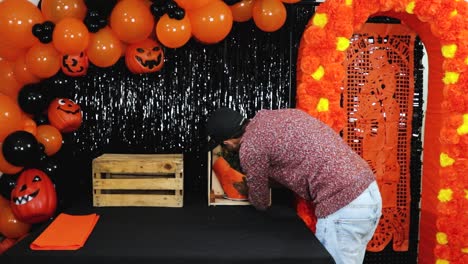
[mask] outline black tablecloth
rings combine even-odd
[[[291,206],[283,205],[273,205],[267,212],[258,211],[250,206],[222,206],[210,207],[200,204],[193,204],[178,208],[134,207],[76,207],[68,209],[64,213],[77,214],[98,213],[100,218],[84,247],[75,251],[33,251],[28,247],[49,223],[40,228],[22,240],[0,257],[0,264],[58,263],[62,264],[81,263],[122,263],[126,264],[161,263],[165,264],[176,263],[192,264],[197,263],[243,263],[268,264],[281,263],[309,264],[334,263],[328,253],[298,217]]]

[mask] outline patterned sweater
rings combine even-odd
[[[327,125],[299,109],[281,109],[279,110],[261,110],[250,121],[242,138],[239,153],[241,167],[246,174],[250,202],[258,209],[264,210],[268,207],[270,198],[269,185],[270,178],[294,192],[299,196],[314,203],[316,207],[316,217],[322,218],[345,206],[362,193],[376,178],[367,163],[333,130]]]

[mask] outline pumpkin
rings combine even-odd
[[[12,191],[11,194],[10,206],[13,212],[18,219],[23,222],[33,224],[42,222],[52,217],[57,207],[57,197],[54,185],[48,176],[43,171],[36,169],[27,169],[20,174],[15,187]]]
[[[159,71],[163,67],[164,61],[164,55],[162,46],[156,41],[151,39],[144,39],[146,40],[129,45],[126,49],[125,58],[125,62],[127,67],[132,73],[136,74],[149,73]]]
[[[56,98],[49,104],[48,113],[48,117],[50,124],[56,128],[61,132],[67,133],[72,132],[76,130],[81,126],[82,120],[82,114],[80,106],[73,101],[69,99],[63,98]]]
[[[212,167],[215,174],[218,179],[225,194],[225,199],[244,201],[242,200],[247,200],[248,192],[247,184],[245,175],[230,166],[230,164],[221,156],[217,158]]]
[[[71,55],[67,54],[62,56],[62,59],[61,68],[63,72],[64,73],[69,76],[76,77],[82,76],[86,75],[89,65],[89,61],[87,56],[83,51],[78,54]]]

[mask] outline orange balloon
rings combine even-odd
[[[26,65],[31,73],[41,78],[48,78],[56,74],[60,69],[61,57],[59,53],[52,44],[46,44],[38,43],[29,49],[26,55]]]
[[[129,43],[135,43],[144,40],[150,35],[153,30],[154,24],[154,19],[147,5],[143,1],[127,0],[121,0],[113,9],[110,16],[110,26],[120,40]]]
[[[13,165],[7,161],[4,157],[2,149],[2,144],[0,141],[0,173],[9,174],[15,174],[19,172],[23,169],[22,167],[18,167]],[[2,177],[1,175],[0,177]]]
[[[183,20],[172,19],[165,13],[159,20],[156,26],[156,34],[159,41],[165,46],[171,48],[176,48],[180,47],[184,45],[188,42],[191,37],[191,25],[188,16],[184,16]]]
[[[75,18],[82,21],[86,17],[87,9],[86,5],[83,0],[42,0],[41,5],[41,10],[45,20],[53,21],[56,24],[64,18],[69,17]]]
[[[98,33],[91,34],[87,52],[88,57],[90,62],[99,67],[109,67],[115,64],[119,59],[123,53],[122,49],[121,42],[114,33],[109,27],[105,27],[97,32]]]
[[[252,12],[254,21],[257,27],[266,32],[272,32],[277,30],[283,26],[286,20],[286,9],[283,3],[279,0],[256,0],[253,5]]]
[[[39,142],[43,144],[45,148],[45,152],[47,156],[49,156],[53,155],[59,151],[62,145],[62,135],[60,131],[56,128],[54,126],[48,125],[41,125],[37,127],[37,133],[36,138]]]
[[[252,18],[252,14],[253,0],[243,0],[240,2],[230,6],[231,11],[233,16],[233,20],[237,22],[245,22],[251,19]]]
[[[175,0],[176,3],[181,7],[186,10],[198,9],[211,3],[216,0]]]
[[[211,44],[219,42],[225,38],[229,33],[232,27],[233,21],[232,13],[228,5],[219,0],[215,0],[209,4],[200,8],[192,10],[188,12],[190,21],[192,28],[192,35],[198,40],[204,43]]]
[[[13,71],[16,79],[19,83],[24,84],[29,84],[36,83],[40,82],[41,79],[30,72],[29,68],[26,65],[26,54],[22,54],[15,60]]]
[[[0,93],[2,93],[9,96],[16,101],[19,92],[22,87],[22,86],[16,79],[14,72],[14,65],[13,63],[6,60],[2,60],[1,62],[0,60]]]
[[[22,112],[19,106],[16,101],[9,97],[3,94],[0,94],[0,143],[11,133],[15,131],[20,129],[22,124],[21,122],[22,116]]]
[[[22,124],[22,128],[21,130],[28,132],[35,136],[37,135],[37,126],[35,121],[28,116],[27,115],[23,115]]]
[[[35,5],[28,1],[24,0],[5,0],[0,3],[0,34],[1,38],[5,39],[11,47],[20,48],[24,48],[31,47],[33,44],[38,42],[37,38],[32,33],[32,28],[35,24],[44,22],[41,12]]]
[[[0,57],[7,60],[14,61],[20,56],[23,54],[25,54],[27,50],[26,48],[19,48],[12,46],[4,41],[6,40],[1,39],[0,42]]]
[[[86,49],[88,45],[89,41],[89,33],[87,28],[82,21],[75,18],[64,18],[59,22],[57,23],[54,29],[53,34],[53,43],[55,47],[60,53],[65,54],[78,54]]]
[[[18,220],[12,211],[10,206],[7,205],[0,208],[0,233],[4,235],[5,237],[10,238],[19,238],[23,236],[28,233],[31,228],[31,224],[25,223]],[[5,198],[0,198],[3,199]]]

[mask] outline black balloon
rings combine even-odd
[[[165,7],[166,5],[166,8],[168,11],[173,10],[177,8],[178,8],[178,6],[176,2],[172,1],[167,1]]]
[[[11,175],[9,174],[2,174],[4,175],[0,175],[0,195],[5,198],[9,200],[10,200],[11,196],[11,192],[15,186],[17,178],[18,178],[18,174]]]
[[[45,32],[51,34],[52,34],[55,27],[55,24],[51,21],[46,21],[42,24],[43,26],[44,33]]]
[[[89,11],[90,10],[96,10],[104,17],[109,17],[112,11],[116,4],[117,4],[118,0],[105,0],[107,1],[99,0],[100,1],[94,0],[85,0],[85,3]]]
[[[171,11],[172,15],[172,17],[170,13],[169,16],[172,18],[174,18],[178,20],[182,20],[185,16],[185,12],[184,9],[177,7],[179,8],[176,8]]]
[[[154,3],[153,3],[150,8],[150,10],[153,16],[157,18],[158,18],[164,15],[166,12],[167,11],[166,6],[157,5]]]
[[[39,38],[39,39],[41,43],[47,44],[51,42],[52,42],[52,35],[44,35]]]
[[[32,32],[35,37],[40,38],[43,34],[43,28],[42,24],[38,23],[39,24],[35,24],[32,28]]]
[[[39,113],[46,109],[49,103],[49,101],[44,90],[40,85],[36,84],[26,84],[20,91],[18,97],[18,101],[19,105],[23,111],[30,114],[34,114]]]
[[[6,137],[3,143],[2,149],[5,160],[13,165],[21,167],[28,167],[34,164],[36,164],[39,159],[41,151],[38,142],[33,134],[25,131],[15,131]]]

